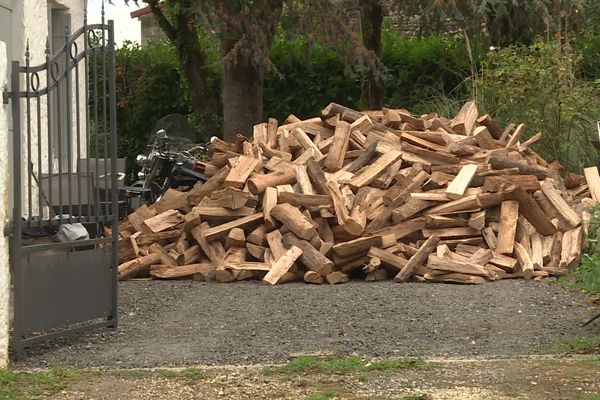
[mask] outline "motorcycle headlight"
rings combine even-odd
[[[146,176],[145,172],[141,171],[137,173],[138,180],[139,179],[145,179],[146,177]]]
[[[136,156],[136,161],[138,165],[143,166],[148,162],[148,157],[145,155],[141,154]]]

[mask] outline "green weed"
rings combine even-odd
[[[588,229],[588,236],[586,239],[585,252],[582,256],[579,266],[573,270],[570,274],[560,278],[558,282],[571,289],[585,292],[593,296],[600,296],[600,237],[599,233],[600,225],[600,204],[588,210],[591,216]]]
[[[291,360],[286,364],[281,366],[269,367],[265,368],[266,373],[300,374],[302,373],[315,372],[341,374],[350,374],[359,373],[363,374],[369,371],[384,371],[431,368],[433,364],[416,359],[401,359],[379,360],[367,362],[360,356],[342,357],[334,357],[320,358],[312,356],[300,356]]]
[[[340,394],[342,392],[338,389],[327,389],[320,392],[306,396],[306,400],[330,400],[334,398]]]
[[[600,336],[591,336],[587,337],[579,336],[559,340],[548,347],[540,349],[542,353],[567,353],[588,354],[600,352]]]
[[[39,399],[44,398],[48,395],[54,394],[66,388],[80,376],[80,372],[71,369],[55,367],[47,371],[35,372],[17,372],[6,369],[0,369],[0,399],[22,400],[29,399]]]

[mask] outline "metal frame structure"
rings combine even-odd
[[[12,63],[11,91],[4,94],[12,103],[13,133],[13,205],[11,227],[11,262],[14,291],[14,318],[12,342],[13,353],[18,359],[26,346],[51,338],[103,327],[117,327],[117,280],[118,204],[114,26],[113,21],[104,22],[104,11],[101,24],[88,25],[85,17],[83,26],[71,35],[66,31],[64,46],[52,56],[47,42],[45,63],[37,66],[30,66],[29,44],[25,54],[25,66],[16,61]],[[89,232],[89,239],[64,242],[56,242],[48,238],[33,240],[24,238],[28,233],[39,236],[65,225],[81,223]],[[107,224],[115,228],[107,237],[103,237]]]

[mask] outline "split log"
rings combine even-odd
[[[277,284],[284,274],[289,271],[295,260],[299,258],[302,253],[301,249],[295,246],[291,246],[284,254],[277,258],[271,266],[269,271],[262,280],[272,285]]]
[[[409,259],[407,263],[401,271],[395,276],[394,281],[397,282],[404,282],[413,276],[415,269],[423,264],[429,255],[434,251],[437,246],[439,242],[439,238],[436,236],[430,236],[421,246],[417,252]]]

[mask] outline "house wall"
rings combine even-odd
[[[6,367],[8,363],[9,329],[10,307],[10,271],[8,241],[4,235],[0,234],[0,368]],[[9,184],[8,175],[8,157],[0,157],[0,232],[4,231],[8,224],[8,188]],[[9,113],[9,105],[0,101],[0,150],[6,154],[6,150],[8,146],[8,139],[9,131],[8,127]],[[0,41],[0,88],[4,88],[7,83],[6,77],[7,73],[7,47],[5,43]]]

